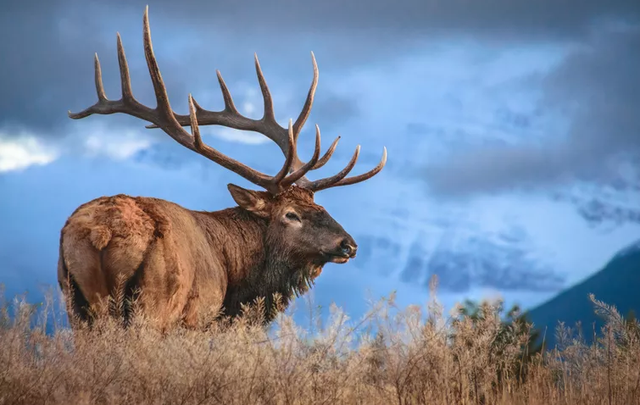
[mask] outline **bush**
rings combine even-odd
[[[7,404],[359,404],[638,404],[640,373],[640,345],[637,321],[623,319],[615,309],[592,298],[598,312],[608,321],[594,344],[588,345],[561,327],[562,347],[544,351],[533,345],[531,327],[513,310],[503,319],[501,302],[459,306],[447,317],[433,295],[425,311],[416,305],[401,311],[395,307],[392,296],[372,305],[370,312],[357,322],[351,322],[344,312],[334,306],[327,325],[302,328],[288,314],[280,314],[269,329],[259,326],[260,303],[246,310],[246,316],[228,323],[212,325],[205,332],[179,328],[163,334],[147,326],[147,320],[138,313],[126,329],[112,319],[101,319],[75,333],[58,325],[52,333],[44,333],[52,300],[48,300],[39,313],[22,299],[2,304],[0,322],[0,403]]]

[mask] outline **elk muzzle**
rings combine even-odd
[[[324,251],[323,253],[328,262],[337,263],[346,263],[350,259],[355,258],[357,253],[357,245],[355,241],[351,236],[347,234],[347,236],[339,240],[336,244],[335,248],[328,250]]]

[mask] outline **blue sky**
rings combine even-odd
[[[153,46],[175,111],[185,114],[189,92],[207,109],[221,109],[223,105],[214,70],[220,69],[241,112],[258,119],[262,114],[262,102],[253,66],[253,52],[257,52],[275,103],[276,118],[283,125],[299,113],[312,77],[310,50],[318,60],[320,79],[312,114],[301,136],[301,158],[311,156],[313,123],[320,124],[324,150],[336,135],[343,136],[332,161],[314,176],[332,174],[345,165],[357,144],[363,145],[355,174],[371,169],[380,158],[384,145],[389,151],[388,164],[384,171],[366,183],[319,192],[315,198],[357,239],[363,253],[347,266],[328,265],[313,291],[314,299],[325,306],[333,300],[355,316],[363,313],[369,293],[374,298],[397,290],[399,304],[425,303],[427,277],[435,272],[441,279],[440,295],[448,305],[464,297],[502,297],[531,306],[599,269],[620,248],[640,239],[640,76],[640,5],[635,1],[461,1],[331,2],[190,2],[187,6],[165,1],[149,2]],[[107,4],[66,0],[39,4],[25,2],[4,7],[0,27],[2,54],[11,56],[0,62],[0,244],[1,279],[10,294],[27,289],[35,294],[41,284],[55,284],[59,230],[76,206],[99,196],[121,193],[165,198],[192,209],[218,210],[233,205],[225,185],[230,182],[251,188],[244,180],[178,145],[161,131],[144,129],[145,122],[118,115],[69,120],[66,110],[79,111],[95,102],[92,53],[99,53],[107,96],[120,98],[115,33],[120,31],[130,65],[134,92],[142,103],[155,105],[142,50],[142,16],[145,3],[114,1]],[[274,173],[282,163],[281,152],[260,135],[213,127],[202,129],[207,143],[259,170]]]

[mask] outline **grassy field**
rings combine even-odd
[[[533,354],[529,326],[514,315],[506,320],[500,304],[483,303],[476,314],[468,314],[460,307],[446,315],[433,295],[425,308],[414,306],[401,311],[394,307],[393,297],[373,304],[370,312],[361,320],[351,321],[339,308],[332,308],[330,320],[324,326],[318,318],[308,326],[296,325],[290,315],[280,315],[268,331],[257,325],[260,304],[248,310],[245,319],[199,332],[180,329],[162,334],[147,326],[147,320],[138,315],[127,330],[112,321],[97,321],[92,331],[83,330],[74,335],[66,328],[56,327],[54,333],[45,333],[47,305],[37,315],[32,306],[19,301],[3,303],[0,318],[0,404],[332,404],[640,404],[640,342],[637,323],[625,321],[614,309],[594,299],[595,310],[608,320],[596,344],[587,345],[565,328],[561,332],[560,347]]]

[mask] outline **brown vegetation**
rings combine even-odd
[[[58,328],[54,335],[45,335],[43,323],[31,326],[32,310],[26,305],[18,305],[18,316],[12,321],[5,313],[0,322],[0,404],[292,404],[637,404],[640,393],[640,337],[637,323],[629,324],[614,309],[593,299],[596,309],[608,320],[595,345],[587,345],[579,339],[567,340],[558,349],[533,355],[527,353],[529,333],[520,323],[501,322],[499,307],[485,302],[474,316],[464,315],[460,308],[447,318],[434,298],[428,305],[428,317],[417,306],[396,312],[392,299],[374,304],[371,312],[358,322],[353,322],[335,307],[327,325],[313,324],[307,329],[295,324],[289,315],[280,313],[269,331],[261,326],[262,300],[229,325],[214,324],[205,333],[177,327],[164,335],[146,326],[144,315],[135,315],[129,328],[123,328],[111,318],[97,320],[92,331],[81,329],[74,335],[67,329]]]
[[[270,93],[256,56],[256,70],[264,101],[264,117],[257,121],[238,113],[226,84],[218,72],[225,108],[220,112],[203,110],[189,95],[189,116],[173,113],[153,50],[147,11],[143,20],[144,50],[158,105],[154,110],[138,102],[132,92],[127,61],[119,34],[117,44],[122,90],[121,100],[108,100],[104,91],[99,60],[95,57],[95,79],[98,102],[80,113],[68,113],[75,120],[98,114],[124,113],[152,123],[151,127],[160,128],[181,145],[238,174],[266,191],[252,191],[230,184],[228,188],[238,207],[212,212],[193,211],[160,199],[121,195],[98,198],[79,207],[69,218],[61,231],[58,270],[58,282],[68,300],[68,310],[75,328],[76,320],[92,322],[95,317],[109,314],[108,299],[123,295],[130,301],[140,291],[139,301],[142,308],[162,330],[181,323],[194,328],[203,317],[213,321],[219,313],[237,317],[242,303],[249,303],[262,296],[271,305],[275,293],[285,308],[292,295],[306,292],[327,262],[344,263],[356,255],[357,245],[353,238],[335,221],[325,209],[314,202],[314,192],[332,187],[345,186],[365,181],[380,172],[386,163],[386,148],[379,165],[365,173],[347,178],[359,157],[359,146],[345,168],[333,176],[313,181],[306,179],[306,173],[326,165],[335,150],[338,139],[334,141],[324,156],[320,158],[320,133],[317,125],[314,156],[304,164],[297,155],[298,137],[310,113],[318,79],[318,70],[313,56],[314,77],[304,106],[294,125],[290,119],[288,130],[276,122]],[[217,125],[261,133],[278,145],[286,158],[281,169],[274,177],[261,173],[204,144],[199,132],[199,125]],[[129,322],[130,310],[121,313],[125,323]],[[265,322],[271,321],[272,313],[264,315]],[[192,135],[182,128],[191,125]]]

